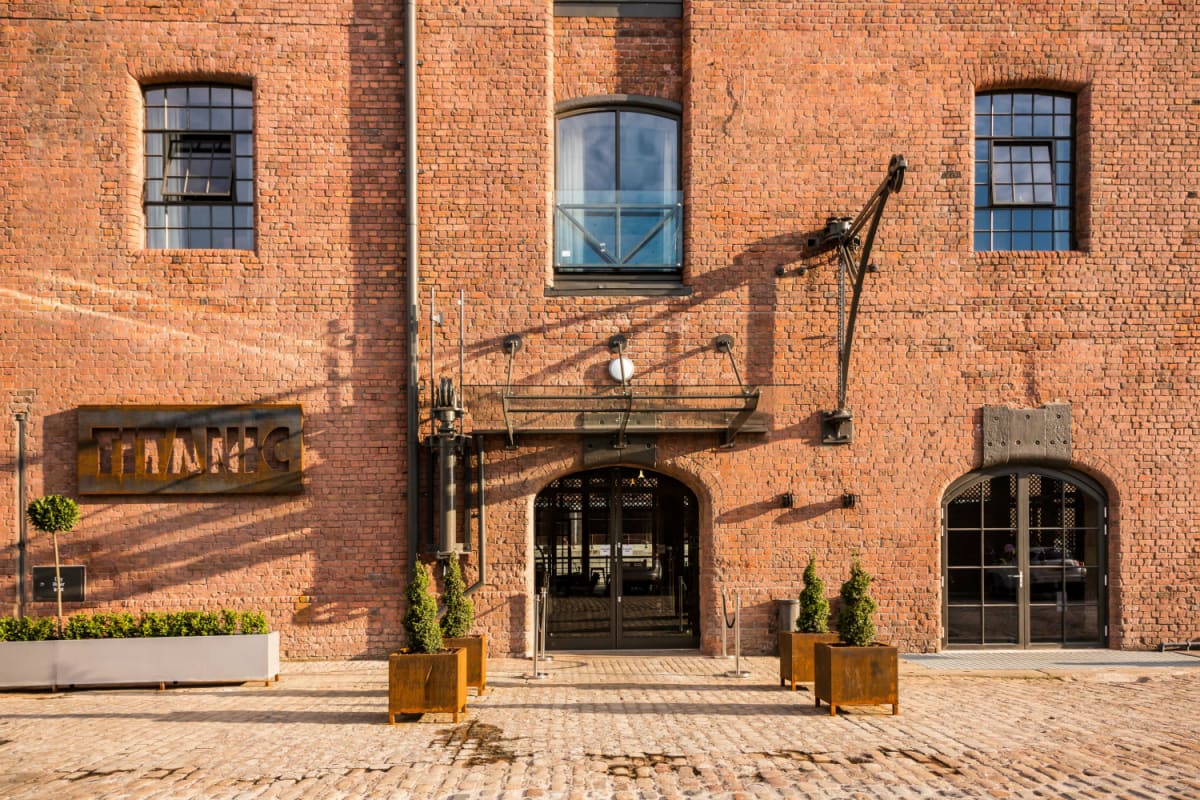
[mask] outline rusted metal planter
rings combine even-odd
[[[445,637],[444,646],[448,648],[462,647],[467,651],[467,687],[474,687],[479,695],[483,695],[486,691],[487,671],[487,638],[484,634],[460,637]]]
[[[460,647],[433,654],[419,654],[400,651],[389,655],[389,687],[388,710],[389,723],[395,724],[395,714],[416,714],[446,712],[453,714],[453,719],[457,724],[460,714],[466,714],[467,652]]]
[[[779,632],[778,636],[780,679],[780,685],[785,687],[789,681],[794,692],[798,683],[810,683],[814,681],[814,648],[817,643],[833,643],[838,641],[838,635],[834,633]]]
[[[829,705],[831,715],[836,715],[838,706],[891,704],[893,716],[899,713],[898,681],[898,648],[878,643],[863,647],[841,644],[818,643],[815,647],[814,703],[819,707],[823,700]]]

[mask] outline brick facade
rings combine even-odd
[[[815,552],[832,592],[857,550],[874,576],[881,636],[909,650],[936,650],[943,639],[941,505],[947,486],[980,466],[983,406],[1071,405],[1073,470],[1098,482],[1107,494],[1108,645],[1132,649],[1197,635],[1200,447],[1196,267],[1196,14],[1187,4],[1080,3],[1048,5],[882,3],[686,2],[682,20],[554,16],[549,0],[461,3],[431,0],[418,6],[421,406],[428,412],[428,347],[442,375],[458,377],[457,292],[465,292],[465,431],[494,427],[488,404],[506,378],[505,336],[522,335],[513,382],[583,391],[607,386],[608,338],[624,333],[642,387],[731,385],[733,375],[711,341],[729,333],[742,379],[763,389],[768,432],[742,435],[729,450],[713,435],[660,435],[656,470],[685,482],[700,502],[701,648],[718,650],[721,588],[743,595],[745,648],[768,650],[777,599],[797,596],[804,563]],[[290,657],[377,655],[397,645],[406,570],[404,128],[403,2],[211,2],[180,11],[107,1],[66,13],[59,2],[0,7],[0,38],[10,56],[0,71],[0,353],[0,509],[0,593],[16,607],[16,412],[28,410],[27,494],[75,493],[75,410],[82,404],[302,403],[305,411],[305,489],[301,496],[110,500],[84,497],[81,524],[64,546],[64,561],[88,565],[88,608],[254,607],[266,610]],[[623,296],[553,292],[554,106],[564,101],[624,93],[681,103],[685,296]],[[146,251],[143,247],[140,84],[216,79],[255,88],[256,251]],[[972,252],[974,94],[1004,88],[1054,89],[1076,95],[1076,250],[1054,253]],[[585,468],[579,436],[523,436],[515,450],[487,436],[488,583],[476,595],[479,623],[501,652],[526,653],[532,644],[533,498],[551,479]],[[819,411],[836,406],[837,281],[832,255],[809,256],[804,242],[829,216],[855,214],[880,182],[892,153],[907,155],[907,181],[885,210],[861,312],[848,389],[856,440],[846,447],[820,445]],[[32,538],[29,564],[48,564],[50,543]],[[429,329],[430,290],[447,324]]]

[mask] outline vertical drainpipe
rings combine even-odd
[[[16,478],[17,532],[18,530],[16,587],[17,595],[15,616],[19,618],[25,615],[27,541],[28,537],[26,507],[26,434],[27,412],[17,412],[15,416],[17,431]]]
[[[419,533],[419,475],[420,453],[418,411],[418,322],[417,305],[419,289],[417,181],[418,174],[417,147],[417,0],[406,0],[404,57],[405,73],[405,100],[406,250],[407,274],[406,313],[408,368],[407,397],[407,474],[408,478],[407,509],[408,571],[410,576],[417,558]]]
[[[465,594],[470,595],[487,582],[487,561],[486,546],[487,540],[485,487],[486,489],[483,437],[475,433],[472,438],[477,456],[476,487],[476,498],[478,517],[478,573],[477,580],[465,590]]]

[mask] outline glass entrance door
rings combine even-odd
[[[547,647],[553,649],[698,647],[698,516],[695,496],[682,484],[664,475],[628,468],[606,468],[565,477],[551,483],[536,499],[536,571],[538,586],[546,586],[550,599],[547,627]]]
[[[949,490],[944,507],[944,595],[945,643],[949,646],[1094,646],[1104,644],[1105,506],[1102,490],[1084,477],[1041,470],[1026,469],[991,472],[968,477]]]

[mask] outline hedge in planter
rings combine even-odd
[[[783,687],[790,681],[793,692],[799,683],[811,683],[814,679],[814,649],[816,644],[823,642],[837,642],[838,636],[828,632],[829,603],[825,595],[825,584],[816,571],[815,556],[811,556],[803,576],[804,588],[799,596],[800,610],[796,621],[798,632],[783,631],[778,634],[780,661],[780,682]]]
[[[463,647],[467,652],[467,685],[475,688],[480,696],[486,692],[487,666],[487,639],[484,634],[470,635],[474,612],[473,602],[466,594],[458,557],[453,555],[446,562],[443,597],[446,609],[440,623],[444,638],[444,645],[448,648]]]
[[[454,722],[458,722],[460,714],[466,712],[466,681],[467,673],[466,650],[462,648],[447,650],[443,648],[443,636],[437,617],[436,601],[430,592],[431,581],[426,565],[418,561],[413,568],[413,578],[406,591],[409,606],[403,621],[408,641],[408,648],[391,654],[389,658],[389,693],[388,714],[390,723],[395,724],[396,713],[413,713],[448,712],[453,714]]]
[[[145,613],[136,619],[127,612],[74,615],[65,623],[62,639],[56,637],[54,619],[2,618],[0,626],[0,686],[19,688],[116,685],[159,685],[186,683],[242,682],[250,680],[279,680],[279,633],[267,633],[266,618],[259,612],[216,612]]]
[[[899,714],[898,679],[898,648],[873,641],[876,631],[873,619],[877,604],[870,594],[870,577],[856,555],[852,565],[850,578],[841,587],[842,606],[838,616],[839,643],[817,645],[815,649],[814,690],[815,703],[818,707],[823,700],[829,704],[831,715],[836,715],[838,706],[891,704],[893,714]]]

